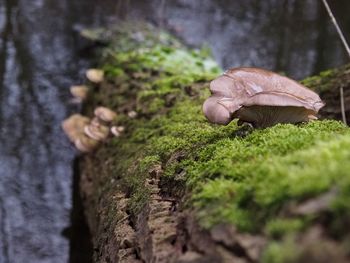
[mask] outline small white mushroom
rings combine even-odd
[[[128,113],[128,117],[132,119],[137,117],[137,112],[135,111],[129,111]]]
[[[103,141],[108,138],[109,132],[109,128],[106,126],[101,125],[97,126],[92,125],[90,124],[91,125],[86,125],[84,128],[84,134],[91,138],[98,141]]]
[[[121,126],[112,126],[111,129],[111,133],[116,137],[120,137],[123,132],[125,129],[125,127]]]
[[[74,85],[70,87],[70,91],[74,98],[78,99],[80,102],[83,101],[87,98],[88,92],[88,87],[87,87],[84,85]]]
[[[102,82],[104,79],[104,72],[102,70],[96,69],[88,69],[86,72],[86,76],[88,80],[92,82],[97,84]]]
[[[97,107],[94,111],[95,116],[97,117],[101,124],[107,124],[111,122],[116,118],[117,114],[113,111],[106,107]]]

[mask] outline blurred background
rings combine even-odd
[[[139,0],[0,0],[0,263],[31,262],[88,262],[91,247],[83,242],[89,238],[84,225],[77,187],[77,176],[74,172],[74,159],[77,154],[60,129],[60,122],[69,114],[77,111],[78,107],[70,103],[69,86],[83,82],[84,71],[91,65],[89,50],[79,35],[79,29],[106,26],[125,19],[144,20],[175,33],[188,45],[198,47],[205,45],[211,48],[214,56],[223,69],[236,66],[255,66],[285,73],[289,76],[299,79],[328,68],[344,64],[348,59],[321,1],[317,0],[155,0]],[[346,37],[350,40],[350,0],[328,1]]]

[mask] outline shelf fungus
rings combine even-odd
[[[247,123],[256,128],[262,128],[272,126],[278,123],[299,123],[317,119],[317,112],[325,105],[317,94],[304,86],[293,80],[288,78],[266,70],[257,68],[234,68],[228,70],[222,75],[215,79],[210,84],[210,90],[212,94],[203,104],[203,111],[208,120],[213,123],[226,125],[234,119],[239,119],[239,123]]]

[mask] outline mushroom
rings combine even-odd
[[[91,121],[90,124],[94,126],[98,127],[102,125],[101,122],[103,121],[100,121],[98,117],[94,117]]]
[[[90,119],[79,114],[75,114],[71,116],[62,122],[62,128],[69,138],[75,145],[77,149],[83,152],[90,152],[97,148],[101,141],[107,139],[110,133],[110,124],[116,117],[116,113],[109,109],[105,107],[97,107],[94,112],[95,116],[90,122]],[[121,126],[118,128],[119,132],[122,132]]]
[[[98,118],[97,122],[101,124],[102,125],[107,125],[115,119],[117,115],[116,114],[116,113],[108,108],[104,107],[97,107],[94,111],[94,115]],[[95,123],[96,121],[96,120],[94,121]]]
[[[272,126],[278,123],[297,123],[317,119],[316,115],[320,109],[325,105],[317,94],[304,86],[293,80],[288,78],[266,70],[257,68],[234,68],[228,70],[210,83],[210,88],[212,95],[203,103],[203,111],[208,120],[213,123],[226,125],[235,118],[238,118],[240,123],[245,122],[250,124],[254,127],[260,128]]]
[[[70,87],[70,91],[74,98],[76,98],[79,102],[84,101],[87,97],[88,92],[88,88],[84,85],[75,85]]]
[[[125,128],[124,126],[112,126],[111,129],[111,133],[116,137],[120,137],[122,132],[126,129]]]
[[[96,69],[88,69],[86,72],[86,76],[88,80],[92,82],[97,84],[102,82],[104,79],[104,72],[102,70]]]
[[[129,111],[127,114],[129,118],[133,119],[137,117],[137,112],[132,110],[133,111]]]
[[[109,127],[102,125],[98,125],[98,126],[91,124],[90,125],[86,125],[84,128],[84,134],[93,139],[99,141],[101,141],[106,140],[109,134]]]
[[[90,119],[79,114],[73,114],[62,122],[62,128],[68,137],[71,142],[75,142],[78,138],[84,134],[84,128],[90,121]]]

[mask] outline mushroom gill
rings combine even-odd
[[[91,138],[98,141],[103,141],[108,138],[109,134],[109,127],[107,126],[100,125],[98,126],[90,124],[91,125],[86,125],[84,128],[84,134]]]
[[[257,128],[263,128],[275,125],[279,123],[296,123],[305,122],[317,119],[313,111],[306,109],[302,107],[288,106],[264,106],[254,105],[241,108],[233,114],[233,118],[238,118],[242,122],[246,122],[251,124]]]

